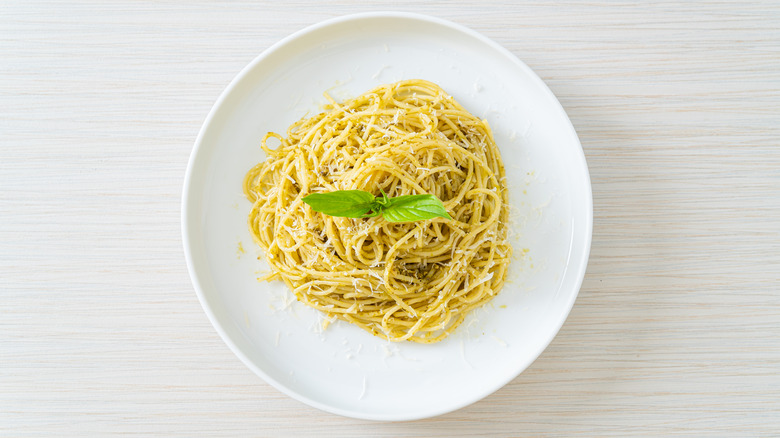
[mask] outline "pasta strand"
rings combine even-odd
[[[330,102],[322,113],[297,121],[289,127],[286,137],[270,132],[260,141],[267,158],[247,172],[243,187],[246,197],[254,204],[247,219],[254,240],[262,249],[273,272],[266,280],[282,279],[300,301],[325,313],[328,319],[339,318],[389,341],[438,342],[453,332],[468,312],[492,299],[503,286],[512,250],[507,240],[508,210],[504,166],[487,122],[472,115],[436,84],[422,80],[408,80],[378,87],[358,97],[338,103],[326,95]],[[389,196],[428,193],[440,198],[453,219],[436,218],[412,223],[389,223],[378,217],[358,219],[332,217],[312,210],[300,200],[310,193],[357,189],[378,195],[381,189]],[[272,138],[282,143],[276,148],[269,147],[268,140]]]

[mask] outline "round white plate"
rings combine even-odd
[[[183,238],[188,267],[200,301],[218,333],[241,360],[268,383],[304,403],[339,415],[376,420],[411,420],[443,414],[475,402],[504,386],[533,362],[555,336],[572,307],[585,272],[591,239],[592,203],[588,170],[576,133],[556,98],[534,73],[507,50],[471,30],[440,19],[407,13],[371,13],[336,18],[297,32],[264,52],[238,75],[215,104],[198,137],[187,170],[182,206]],[[288,125],[307,114],[314,114],[325,101],[323,91],[338,99],[355,96],[377,85],[411,78],[423,78],[439,84],[474,114],[489,120],[506,167],[512,207],[512,242],[515,252],[507,284],[492,302],[471,314],[452,336],[437,344],[389,343],[339,321],[322,331],[320,314],[295,301],[282,282],[257,282],[257,277],[268,270],[249,234],[246,220],[250,205],[241,192],[245,172],[264,158],[258,142],[268,130],[284,134]]]

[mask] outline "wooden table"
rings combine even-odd
[[[780,4],[776,2],[598,2],[555,4],[541,1],[445,2],[282,2],[50,2],[10,0],[0,10],[0,436],[101,436],[117,433],[169,436],[467,436],[506,435],[605,436],[689,434],[695,436],[780,436]],[[502,44],[533,68],[561,100],[581,138],[592,176],[596,218],[590,264],[578,301],[561,332],[541,357],[511,384],[470,407],[434,419],[404,423],[372,423],[325,414],[287,397],[256,377],[230,352],[210,324],[195,295],[186,270],[180,235],[180,196],[185,168],[197,131],[218,95],[240,69],[277,40],[306,26],[341,14],[388,9],[427,13],[471,27]]]

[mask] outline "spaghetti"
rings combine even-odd
[[[244,181],[244,193],[253,204],[248,221],[254,240],[263,250],[272,272],[262,280],[282,279],[300,301],[325,313],[328,321],[339,318],[390,341],[438,342],[454,331],[470,310],[487,302],[498,293],[504,282],[512,250],[507,240],[508,205],[503,164],[487,122],[469,113],[436,84],[421,80],[408,80],[379,87],[340,104],[326,95],[330,102],[322,113],[295,122],[288,128],[287,137],[271,132],[262,139],[261,146],[268,158],[248,171]],[[437,218],[409,223],[389,223],[378,217],[355,219],[330,216],[314,211],[301,200],[310,193],[357,189],[394,196],[431,193],[440,199],[453,219]],[[273,137],[282,143],[274,150],[268,143]]]

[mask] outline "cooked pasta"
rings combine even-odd
[[[292,123],[285,137],[271,131],[260,142],[267,158],[246,173],[243,192],[253,204],[248,221],[254,239],[261,248],[273,272],[260,280],[282,279],[300,301],[324,313],[327,320],[342,319],[389,341],[438,342],[454,331],[470,310],[487,302],[499,292],[504,282],[512,251],[507,239],[508,204],[503,163],[487,122],[472,115],[436,84],[422,80],[408,80],[382,86],[340,103],[330,98],[322,113]],[[408,223],[391,223],[377,217],[355,219],[329,216],[312,210],[301,199],[311,193],[358,189],[378,195],[382,189],[390,197],[411,194],[432,194],[441,199],[452,219],[437,218]],[[270,139],[277,139],[281,144],[273,149]]]

